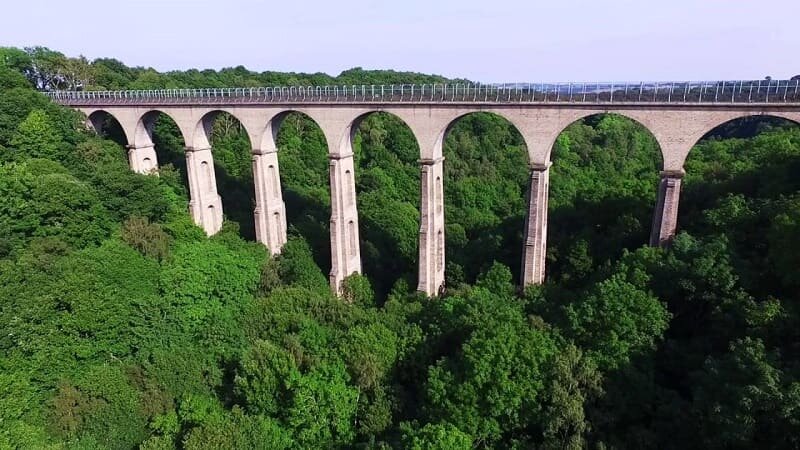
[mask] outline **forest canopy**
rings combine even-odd
[[[800,127],[780,120],[745,119],[717,128],[693,148],[686,163],[677,237],[668,249],[647,247],[661,160],[657,142],[641,125],[619,115],[594,115],[570,125],[555,141],[550,186],[547,282],[521,291],[517,288],[528,173],[526,148],[518,131],[501,116],[473,113],[457,121],[445,140],[446,294],[433,300],[415,292],[419,218],[419,151],[411,131],[396,117],[383,113],[369,115],[356,132],[355,162],[364,274],[347,278],[343,299],[335,297],[328,286],[330,198],[325,140],[315,122],[297,113],[286,118],[278,133],[281,179],[288,216],[289,241],[276,259],[254,240],[252,171],[248,138],[234,118],[222,115],[214,122],[211,141],[226,219],[221,232],[210,238],[188,216],[184,144],[175,124],[163,114],[155,120],[153,134],[160,165],[159,177],[136,174],[128,168],[124,137],[111,118],[101,134],[87,130],[81,114],[51,103],[40,91],[55,89],[126,89],[370,83],[385,84],[453,81],[431,75],[355,68],[338,75],[256,72],[243,68],[159,72],[109,59],[70,58],[47,48],[0,48],[0,448],[106,449],[351,448],[369,449],[574,448],[733,449],[800,447],[800,139]]]

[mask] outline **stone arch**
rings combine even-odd
[[[228,109],[223,108],[221,109],[213,109],[204,113],[202,117],[195,124],[191,134],[191,140],[187,141],[194,149],[202,149],[211,148],[211,139],[214,125],[216,120],[222,115],[227,115],[234,119],[247,135],[248,141],[252,141],[252,135],[245,121],[233,111]],[[251,142],[251,149],[253,143]]]
[[[682,161],[687,177],[685,187],[690,202],[680,204],[679,216],[693,216],[702,212],[702,207],[698,209],[697,204],[704,203],[699,199],[706,199],[713,194],[708,187],[727,175],[724,174],[730,169],[730,165],[726,165],[725,161],[710,155],[705,155],[698,147],[712,134],[723,133],[722,139],[729,139],[739,137],[753,138],[762,132],[756,127],[765,120],[773,121],[775,125],[789,125],[796,128],[800,126],[800,113],[791,114],[771,113],[767,114],[759,112],[738,111],[723,115],[715,114],[712,120],[705,121],[702,136],[699,131],[693,134],[686,155]],[[715,174],[711,180],[698,178],[698,165],[694,164],[703,161],[715,165]],[[753,123],[754,127],[744,136],[732,134],[747,125],[747,119],[757,119]],[[760,171],[769,169],[762,166],[758,166]],[[741,154],[747,154],[748,149],[744,148]],[[695,207],[689,207],[690,203],[694,203]],[[727,130],[723,129],[727,126],[732,126]]]
[[[306,117],[320,127],[319,123],[309,114],[307,112],[300,109],[287,109],[276,113],[269,118],[264,126],[264,128],[260,134],[261,140],[259,149],[264,153],[278,151],[277,145],[278,135],[284,120],[292,114],[299,114]]]
[[[184,131],[173,115],[159,109],[150,109],[143,112],[133,111],[129,114],[130,124],[129,161],[132,170],[144,174],[158,173],[160,164],[171,164],[180,170],[185,168],[184,151],[186,144]],[[174,142],[172,134],[168,130],[174,128],[179,142]],[[187,185],[187,179],[185,169],[181,173],[185,185]]]
[[[661,173],[664,166],[664,154],[662,143],[649,126],[634,116],[613,111],[582,111],[568,125],[559,128],[548,151],[549,174],[540,181],[545,191],[552,188],[553,199],[545,199],[543,207],[545,225],[540,228],[549,251],[548,270],[556,279],[572,277],[579,279],[587,275],[575,261],[574,254],[587,263],[608,259],[613,261],[625,249],[632,250],[646,244],[652,231],[652,224],[661,216],[652,214],[659,198]],[[574,177],[595,177],[590,189],[570,180]],[[561,140],[562,136],[570,136],[572,140]]]
[[[185,146],[190,144],[186,132],[181,126],[180,122],[172,115],[163,110],[153,109],[142,113],[139,117],[134,131],[133,140],[130,144],[136,147],[145,147],[154,145],[153,136],[154,127],[159,116],[163,115],[173,122],[178,127]]]
[[[265,179],[269,175],[269,182],[262,187],[264,208],[281,210],[280,216],[271,215],[280,218],[280,223],[275,227],[285,240],[287,231],[299,234],[310,244],[314,260],[324,273],[331,269],[330,225],[331,205],[312,194],[315,187],[330,193],[329,172],[329,145],[325,131],[316,116],[304,108],[273,109],[256,131],[259,140],[252,159],[262,161]],[[279,139],[297,132],[301,137],[296,146],[286,148],[278,146]],[[305,170],[290,171],[288,177],[284,171],[288,167],[297,168],[299,163]],[[275,196],[276,188],[281,193],[280,199]]]
[[[342,139],[339,143],[338,150],[341,154],[345,154],[345,152],[352,148],[354,141],[362,123],[370,116],[376,114],[384,114],[390,116],[394,119],[399,120],[410,131],[414,139],[414,142],[419,149],[420,147],[420,143],[418,137],[411,126],[408,121],[395,111],[375,110],[364,111],[359,114],[348,123],[344,132],[342,135]]]
[[[216,187],[208,186],[208,192],[216,191],[225,210],[226,219],[237,224],[241,238],[254,241],[257,237],[255,218],[256,190],[252,171],[254,143],[248,124],[233,110],[225,108],[208,110],[195,122],[191,137],[190,146],[195,153],[200,152],[207,156],[209,162],[203,161],[201,165],[205,175],[204,180],[215,181]]]
[[[436,135],[433,148],[432,159],[438,159],[444,156],[443,152],[445,139],[457,122],[458,122],[465,117],[476,113],[485,112],[476,110],[474,111],[469,111],[459,114],[448,121],[445,125]],[[489,113],[500,117],[513,124],[510,120],[501,113],[497,112],[489,112]],[[518,132],[520,128],[514,125]]]
[[[97,109],[88,114],[87,119],[87,125],[99,135],[108,137],[116,141],[115,137],[121,138],[124,142],[117,141],[119,144],[124,146],[132,144],[127,131],[120,120],[112,113],[103,109]],[[113,136],[118,134],[120,136]]]
[[[643,129],[654,139],[658,146],[661,165],[662,170],[664,168],[665,160],[664,146],[662,143],[663,137],[658,133],[645,115],[637,114],[638,111],[616,110],[609,110],[605,111],[595,110],[575,110],[573,114],[557,125],[554,129],[554,134],[548,136],[545,145],[547,153],[543,162],[550,162],[552,154],[552,150],[559,136],[571,126],[582,120],[595,116],[609,115],[622,117],[635,123]]]
[[[780,119],[793,123],[800,127],[800,112],[796,113],[786,113],[776,112],[766,113],[759,111],[732,111],[730,112],[713,114],[710,119],[701,122],[703,126],[689,135],[688,140],[689,145],[681,159],[681,166],[683,165],[694,147],[706,137],[720,127],[743,119],[757,117],[761,118]]]
[[[742,196],[748,203],[747,211],[762,211],[756,216],[760,225],[751,222],[746,226],[748,239],[744,240],[735,230],[730,232],[738,237],[730,238],[730,246],[737,252],[747,249],[756,253],[766,248],[755,244],[763,235],[761,231],[754,231],[750,226],[763,231],[764,210],[758,206],[762,199],[795,194],[798,186],[795,168],[800,160],[795,152],[794,138],[789,144],[790,152],[775,141],[762,141],[757,137],[764,132],[776,131],[781,128],[791,129],[790,136],[795,136],[800,129],[800,113],[765,113],[758,111],[730,111],[723,114],[715,114],[702,122],[702,134],[698,128],[687,144],[687,152],[681,162],[685,172],[680,189],[680,201],[674,214],[679,220],[681,229],[695,236],[704,235],[711,230],[720,231],[720,219],[710,220],[718,215],[709,211],[724,209],[736,204]],[[777,127],[771,130],[764,130],[759,127],[766,122]],[[724,214],[721,223],[734,216],[729,212]]]
[[[443,244],[438,233],[442,230],[437,226],[431,235],[432,241],[436,243],[431,252],[436,268],[447,270],[445,274],[448,283],[473,282],[496,261],[503,263],[519,278],[519,264],[524,241],[522,237],[525,217],[525,194],[528,188],[530,156],[523,126],[524,117],[515,115],[514,111],[499,109],[462,111],[441,127],[434,144],[434,162],[443,159],[441,177],[438,172],[431,177],[433,188],[430,194],[436,199],[434,212],[438,215],[443,206],[442,228],[446,225]],[[495,175],[490,175],[484,170],[490,164]],[[479,155],[470,150],[471,145],[481,149]],[[509,190],[513,190],[517,193],[507,197]],[[479,215],[481,220],[471,220]],[[503,134],[494,134],[502,129]],[[500,208],[511,208],[507,212]],[[440,258],[446,252],[448,257]]]
[[[417,134],[399,110],[365,109],[353,113],[339,129],[337,147],[330,152],[341,156],[356,153],[354,172],[344,171],[345,183],[356,185],[356,190],[347,193],[345,202],[349,204],[358,203],[359,236],[362,250],[363,269],[379,297],[383,298],[400,278],[412,285],[417,277],[420,258],[418,251],[420,203],[420,181],[419,174],[420,145]],[[387,218],[399,215],[414,219],[395,224],[404,232],[393,232],[386,226]],[[396,187],[395,195],[386,197],[383,187],[389,173],[399,175],[391,180]],[[385,258],[386,254],[392,254],[393,258]],[[352,176],[357,172],[357,180]]]

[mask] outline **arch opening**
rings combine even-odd
[[[300,111],[285,111],[274,117],[268,125],[264,138],[271,141],[264,142],[262,148],[274,145],[277,150],[280,170],[280,183],[286,208],[286,218],[289,234],[302,238],[310,246],[313,259],[325,275],[331,270],[330,221],[331,214],[328,145],[325,135],[320,127],[311,117]]]
[[[601,264],[618,259],[625,249],[631,250],[647,245],[653,221],[653,215],[663,163],[661,150],[658,141],[646,127],[634,119],[616,113],[605,113],[586,116],[570,124],[559,133],[551,150],[548,208],[547,264],[548,279],[574,287],[581,287],[590,282],[591,276]]]
[[[360,245],[364,274],[369,278],[378,299],[382,301],[395,286],[399,291],[410,290],[417,286],[420,191],[420,148],[412,131],[404,121],[392,113],[373,111],[357,117],[352,123],[347,137],[354,154],[356,169],[356,196],[360,225]]]
[[[450,123],[442,136],[442,153],[445,158],[444,167],[443,192],[436,192],[435,195],[444,197],[445,219],[445,278],[448,286],[457,286],[462,283],[473,283],[497,261],[510,269],[515,278],[519,281],[524,219],[526,210],[525,200],[529,175],[529,157],[523,137],[517,128],[506,118],[492,112],[474,112],[459,117]]]
[[[137,124],[135,132],[133,145],[142,146],[153,145],[156,153],[156,161],[152,161],[152,168],[158,167],[160,177],[164,180],[184,198],[189,202],[188,178],[185,155],[186,142],[182,133],[174,119],[164,112],[157,110],[151,110],[142,115]]]
[[[760,115],[739,117],[720,124],[707,132],[691,149],[684,164],[685,173],[678,213],[679,229],[699,239],[706,239],[719,235],[727,236],[726,245],[744,289],[760,298],[772,297],[781,298],[800,287],[784,267],[800,262],[785,251],[792,248],[792,237],[783,233],[779,217],[789,215],[800,207],[800,145],[800,123],[776,116]]]
[[[88,123],[98,136],[111,140],[118,144],[124,149],[130,144],[127,136],[120,122],[110,113],[104,110],[98,110],[93,112],[87,117]]]
[[[193,138],[193,144],[197,149],[210,148],[213,155],[213,167],[208,167],[215,175],[217,192],[221,196],[226,221],[236,224],[240,236],[247,240],[255,241],[255,189],[253,177],[251,152],[253,148],[247,131],[241,122],[233,115],[225,111],[215,110],[204,115],[198,123]],[[208,187],[213,190],[213,186]]]

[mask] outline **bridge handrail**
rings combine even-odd
[[[58,103],[129,103],[188,102],[192,99],[219,103],[234,102],[275,103],[327,103],[332,102],[355,103],[593,103],[800,103],[800,79],[788,80],[702,81],[617,83],[613,82],[513,83],[491,84],[467,83],[317,86],[289,86],[237,88],[213,88],[100,91],[51,91],[44,93]]]

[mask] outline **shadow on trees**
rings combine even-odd
[[[547,268],[548,276],[574,287],[591,280],[598,267],[619,258],[624,250],[633,250],[648,244],[654,204],[654,200],[649,198],[624,196],[622,197],[607,197],[597,200],[576,199],[574,203],[551,210],[548,231]]]
[[[217,180],[218,192],[222,199],[223,211],[227,220],[237,223],[240,237],[246,240],[252,241],[256,240],[254,219],[255,195],[253,182],[251,177],[239,178],[231,176],[225,168],[215,163],[215,173]]]
[[[471,228],[464,233],[466,241],[448,239],[446,250],[448,265],[446,273],[448,285],[453,286],[463,283],[473,284],[478,276],[487,271],[496,261],[510,268],[515,281],[520,282],[520,266],[522,254],[524,219],[523,215],[519,214],[502,219],[499,224]]]
[[[376,222],[368,218],[359,217],[360,233],[360,243],[363,273],[370,280],[377,299],[382,303],[387,297],[395,283],[402,278],[413,291],[416,287],[417,277],[417,264],[418,246],[415,246],[415,256],[411,258],[403,256],[397,249],[401,245],[395,239]]]
[[[739,281],[748,292],[759,297],[777,296],[792,296],[793,292],[784,292],[779,275],[772,268],[769,240],[762,238],[767,235],[778,211],[783,208],[779,205],[794,196],[800,191],[800,179],[796,175],[800,170],[800,155],[792,155],[767,162],[723,180],[695,179],[685,185],[682,195],[679,216],[679,228],[697,236],[710,236],[719,235],[722,229],[729,244],[731,262],[739,275]]]
[[[316,263],[327,276],[331,269],[330,228],[330,207],[322,202],[309,196],[304,195],[288,187],[284,187],[283,194],[286,210],[287,222],[290,233],[295,233],[304,238],[311,248],[313,257]]]

